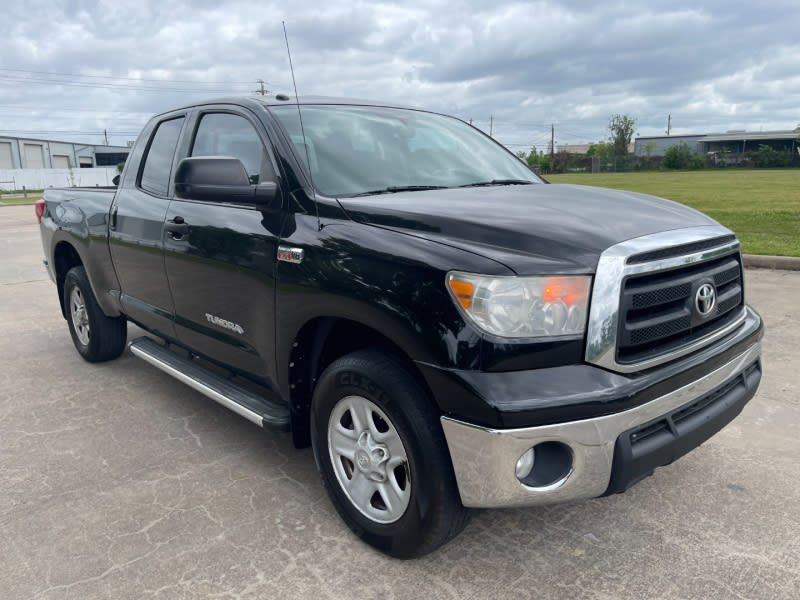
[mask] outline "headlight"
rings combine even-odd
[[[571,335],[582,334],[585,329],[591,276],[515,276],[493,277],[453,271],[447,274],[448,288],[456,304],[469,319],[483,331],[497,336],[513,338]]]

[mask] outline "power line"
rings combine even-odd
[[[530,142],[522,143],[506,142],[502,142],[502,140],[498,140],[505,146],[509,146],[526,148],[537,147],[544,147],[548,144],[549,140],[535,140]]]
[[[11,109],[42,110],[50,112],[81,112],[104,113],[127,114],[134,114],[151,115],[151,112],[143,111],[118,111],[108,110],[104,108],[89,108],[67,107],[60,107],[54,108],[50,106],[15,105],[14,105],[0,105],[0,110]]]
[[[121,136],[130,135],[138,135],[141,130],[133,131],[108,131],[106,130],[92,131],[46,130],[38,130],[0,129],[0,134],[8,134],[47,135],[53,134],[86,135],[104,135],[104,134]]]
[[[24,78],[0,75],[0,83],[27,83],[39,85],[45,84],[50,85],[103,89],[155,92],[193,92],[216,93],[231,93],[237,91],[230,89],[219,90],[217,89],[195,88],[191,89],[187,88],[176,88],[145,86],[135,86],[120,84],[84,82],[80,82],[40,78]]]
[[[66,77],[77,77],[101,79],[110,79],[141,82],[142,81],[164,83],[196,83],[200,84],[249,85],[250,81],[212,81],[190,80],[172,80],[137,78],[133,78],[117,76],[95,75],[90,75],[30,70],[7,68],[0,68],[0,71],[8,71],[24,73],[51,75]]]
[[[119,117],[115,116],[98,114],[93,117],[85,116],[80,117],[73,115],[60,115],[48,113],[47,114],[15,113],[4,113],[0,114],[0,122],[5,119],[12,120],[19,120],[25,118],[39,122],[45,121],[45,122],[58,120],[62,122],[66,120],[75,121],[79,121],[104,122],[109,121],[114,123],[135,124],[143,124],[147,121],[147,117]]]

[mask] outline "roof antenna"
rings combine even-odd
[[[305,135],[296,83],[293,68],[288,38],[286,30],[285,21],[282,21],[284,36],[286,44],[294,90],[296,103],[303,141],[307,162],[308,171],[312,189],[314,206],[315,206],[318,225],[318,230],[322,230],[322,225],[320,221],[318,205],[316,199],[316,192],[313,180],[312,169],[308,146]]]

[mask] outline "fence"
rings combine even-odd
[[[626,172],[640,170],[665,170],[664,156],[636,156],[632,154],[616,157],[594,157],[563,152],[554,154],[551,169],[541,172],[545,175],[550,173],[583,172]],[[757,151],[745,153],[728,153],[712,152],[697,155],[700,159],[699,163],[692,166],[687,164],[684,168],[757,167],[800,167],[800,153],[777,152],[773,155],[764,155]]]
[[[115,166],[106,168],[46,169],[0,169],[0,191],[20,190],[24,188],[29,189],[44,189],[50,187],[82,187],[109,186],[113,185],[112,179],[118,172]]]

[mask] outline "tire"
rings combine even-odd
[[[120,356],[124,350],[127,334],[127,322],[124,316],[110,317],[106,316],[98,304],[83,266],[76,266],[69,270],[64,281],[64,300],[66,307],[66,314],[70,332],[75,347],[80,355],[89,362],[95,363],[114,359]]]
[[[439,420],[439,414],[423,389],[399,362],[376,350],[362,350],[336,360],[323,372],[313,394],[311,414],[311,433],[314,456],[324,484],[334,506],[347,525],[363,540],[382,552],[397,558],[414,558],[430,553],[459,534],[469,521],[470,513],[461,503],[449,454]]]

